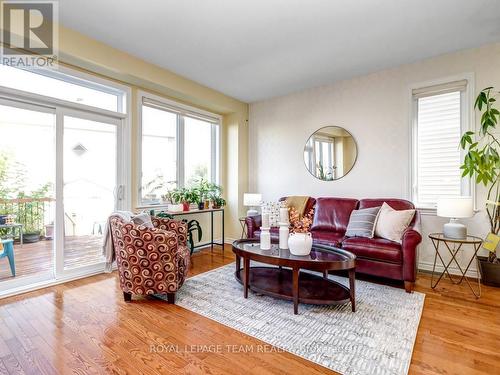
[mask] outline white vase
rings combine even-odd
[[[312,238],[311,233],[290,233],[288,241],[289,250],[292,255],[301,256],[305,256],[310,254],[312,246]]]

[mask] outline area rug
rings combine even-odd
[[[299,304],[299,315],[294,315],[292,302],[261,295],[249,291],[248,299],[243,299],[243,287],[234,278],[234,263],[188,279],[177,294],[176,304],[185,308],[308,360],[345,375],[358,374],[407,374],[424,302],[425,295],[417,292],[409,294],[402,289],[356,280],[356,312],[352,313],[350,304],[334,306],[319,306]],[[348,279],[331,275],[330,278],[347,285]]]

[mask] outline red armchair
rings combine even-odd
[[[168,303],[175,303],[175,293],[183,284],[188,272],[190,261],[190,251],[186,244],[187,234],[187,225],[179,221],[168,219],[152,217],[154,228],[148,228],[143,225],[139,226],[125,221],[118,216],[113,216],[110,220],[113,241],[118,269],[120,284],[126,302],[130,302],[133,293],[137,295],[158,294],[167,294]]]

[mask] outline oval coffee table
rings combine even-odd
[[[237,240],[233,242],[232,249],[236,256],[236,269],[235,278],[244,285],[244,298],[248,297],[248,290],[278,298],[294,301],[294,314],[298,314],[298,303],[327,305],[340,304],[351,302],[352,311],[355,312],[355,255],[345,250],[325,245],[314,245],[309,256],[294,256],[288,250],[280,249],[277,244],[273,244],[270,250],[260,250],[260,241],[253,239],[247,240]],[[328,278],[329,270],[346,270],[349,274],[349,288]],[[250,267],[250,260],[271,265],[276,267],[256,266]],[[322,272],[323,276],[305,272],[300,272],[300,269]],[[241,268],[241,259],[243,259],[243,268]]]

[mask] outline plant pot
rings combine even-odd
[[[310,254],[312,247],[312,242],[313,244],[311,233],[291,233],[288,240],[288,244],[291,255],[302,256],[306,256]]]
[[[479,269],[481,276],[482,284],[490,286],[500,287],[500,263],[493,263],[489,262],[487,257],[478,256],[479,264]]]
[[[49,225],[45,225],[45,238],[48,239],[53,239],[54,229],[54,225],[52,224],[47,224]]]
[[[205,200],[204,204],[204,208],[207,209],[211,208],[210,207],[210,202],[209,200]]]
[[[203,202],[199,202],[198,205],[198,209],[201,210],[205,209],[205,203]]]
[[[167,209],[167,211],[174,212],[182,212],[183,210],[183,204],[168,204]]]
[[[2,225],[6,224],[6,221],[8,217],[8,215],[0,215],[0,225]]]
[[[188,202],[184,202],[182,203],[183,209],[183,211],[189,211],[190,209],[190,203]]]
[[[23,242],[26,243],[35,243],[39,241],[40,239],[40,232],[39,231],[37,232],[24,233],[23,236]]]

